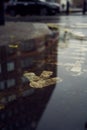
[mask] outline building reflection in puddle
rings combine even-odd
[[[23,74],[26,71],[34,72],[38,75],[44,70],[52,71],[53,72],[53,76],[56,77],[57,75],[57,70],[56,65],[50,64],[50,62],[56,62],[57,58],[57,54],[55,56],[53,52],[57,51],[58,41],[58,34],[54,34],[56,35],[48,36],[47,38],[45,42],[45,43],[40,39],[33,40],[21,42],[17,42],[13,44],[4,45],[0,46],[0,130],[33,130],[36,128],[39,121],[44,111],[53,91],[56,83],[53,85],[40,89],[31,88],[29,85],[29,80],[24,77]]]

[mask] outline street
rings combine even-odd
[[[37,130],[82,130],[86,130],[87,128],[87,100],[86,102],[87,96],[87,23],[87,17],[79,16],[62,16],[64,17],[60,17],[60,33],[61,31],[60,39],[58,44],[58,48],[57,55],[58,55],[57,59],[57,63],[55,63],[57,67],[57,71],[58,77],[62,78],[62,82],[57,84],[56,85],[55,89],[52,95],[46,110],[45,109],[44,115],[43,115]],[[67,32],[65,39],[64,37],[64,30]]]
[[[47,16],[41,17],[33,16],[30,18],[29,16],[23,17],[18,16],[16,17],[12,17],[6,16],[6,26],[2,27],[1,35],[0,58],[0,130],[87,130],[87,17],[80,14],[76,14],[74,15],[53,16],[45,17]],[[57,29],[55,30],[48,29],[48,24],[53,26]],[[38,34],[39,38],[33,39],[32,36],[36,37]],[[44,36],[42,35],[44,32]]]
[[[7,21],[11,21],[18,22],[16,21],[20,22],[18,21],[25,22],[39,22],[44,23],[42,22],[47,23],[58,23],[60,18],[62,17],[65,18],[63,17],[68,18],[66,15],[67,14],[63,14],[61,15],[60,13],[59,15],[47,16],[38,16],[30,15],[22,16],[18,15],[14,17],[12,17],[9,15],[5,15],[5,20]],[[86,17],[86,15],[82,15],[82,12],[81,11],[76,13],[70,13],[69,16],[70,20],[73,16],[78,18],[79,16],[81,20],[81,17]]]

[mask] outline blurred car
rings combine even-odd
[[[30,14],[31,15],[54,15],[60,12],[60,4],[53,2],[48,2],[41,0],[14,0],[16,1],[11,2],[13,1],[9,1],[8,5],[6,9],[6,13],[7,13],[13,16],[16,16],[17,14],[24,15]]]

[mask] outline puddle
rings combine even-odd
[[[61,23],[61,27],[60,38],[55,40],[54,45],[52,39],[50,38],[45,42],[38,40],[34,41],[30,40],[31,41],[24,41],[20,43],[20,46],[15,44],[14,45],[10,44],[8,46],[4,46],[4,45],[0,47],[0,130],[9,129],[15,130],[28,129],[33,130],[31,129],[36,129],[37,125],[45,113],[46,112],[46,120],[47,125],[45,126],[50,126],[54,124],[54,129],[59,128],[59,126],[63,126],[62,123],[66,124],[66,121],[68,125],[70,120],[72,124],[75,118],[75,125],[76,127],[76,122],[80,115],[84,113],[84,117],[87,112],[87,105],[85,101],[87,93],[86,82],[87,68],[86,63],[87,63],[86,59],[87,55],[87,40],[84,41],[84,36],[86,36],[82,30],[82,35],[79,30],[73,30],[73,28],[68,27]],[[58,120],[59,122],[57,128],[56,127],[57,124],[55,124]],[[53,122],[49,124],[49,118]],[[52,103],[50,107],[48,107],[49,103]],[[47,106],[49,111],[46,111]],[[85,83],[81,84],[83,80]]]
[[[57,56],[58,38],[58,34],[54,33],[53,35],[48,36],[44,39],[39,39],[41,38],[34,40],[30,39],[29,41],[27,40],[16,42],[15,43],[11,42],[8,44],[1,44],[0,49],[0,130],[9,129],[15,130],[30,129],[34,129],[39,121],[48,103],[55,88],[56,84],[62,81],[58,76],[57,71],[57,66],[52,64],[51,66],[50,62],[57,62]],[[14,36],[11,36],[12,41],[14,38]],[[53,53],[55,52],[56,54]],[[7,120],[8,117],[8,122]]]

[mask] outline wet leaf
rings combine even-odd
[[[50,76],[54,73],[52,71],[48,71],[44,70],[44,72],[43,70],[40,76],[37,76],[35,73],[31,72],[26,72],[22,75],[25,76],[30,82],[29,86],[30,84],[30,87],[37,88],[41,88],[51,85],[56,84],[56,82],[61,82],[62,80],[58,77],[50,78]]]
[[[29,81],[37,81],[41,78],[38,76],[36,76],[36,74],[32,72],[25,72],[24,75],[27,79],[28,78]]]
[[[42,79],[47,78],[48,78],[54,73],[51,71],[43,71],[40,76],[40,78],[44,78]]]
[[[12,48],[18,48],[18,45],[16,45],[10,44],[9,47]]]
[[[37,82],[33,81],[30,83],[30,86],[34,88],[41,88],[46,87],[52,85],[57,83],[55,82],[61,82],[62,80],[60,78],[56,77],[54,78],[46,79],[44,80],[42,79]]]

